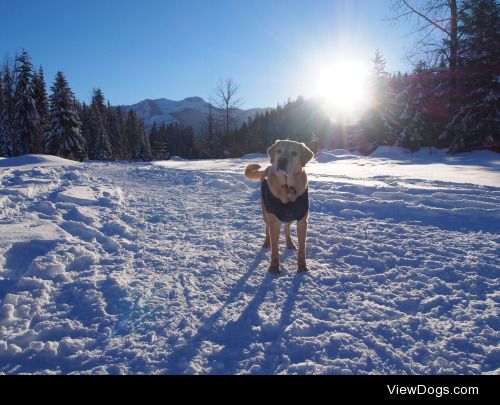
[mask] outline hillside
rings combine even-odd
[[[152,127],[154,122],[158,125],[162,123],[166,123],[177,122],[185,126],[191,126],[197,136],[202,134],[206,127],[210,104],[200,97],[189,97],[182,100],[177,101],[164,98],[154,100],[146,99],[132,105],[124,105],[120,107],[126,112],[132,109],[144,120],[148,130]],[[245,110],[237,109],[235,113],[239,123],[242,123],[250,117],[254,117],[258,112],[265,112],[267,108],[256,108]]]

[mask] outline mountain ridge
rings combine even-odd
[[[148,132],[155,123],[158,125],[176,122],[183,125],[192,127],[195,135],[202,135],[205,131],[210,108],[211,104],[198,96],[191,96],[180,100],[173,100],[165,98],[153,99],[147,98],[131,105],[120,105],[120,108],[126,113],[131,110],[135,111],[138,116],[144,120]],[[237,125],[240,125],[249,118],[253,118],[258,113],[262,113],[271,109],[269,108],[254,108],[250,109],[236,109]]]

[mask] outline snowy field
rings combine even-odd
[[[284,272],[277,277],[268,273],[269,251],[260,248],[264,238],[257,183],[247,182],[241,172],[250,161],[266,164],[266,156],[256,155],[242,159],[193,161],[178,159],[153,163],[76,163],[49,156],[35,155],[0,160],[0,373],[248,373],[417,374],[432,373],[461,374],[500,373],[500,265],[499,244],[500,214],[500,155],[489,152],[475,152],[449,157],[437,150],[423,150],[413,156],[397,148],[380,148],[369,158],[338,151],[320,154],[309,166],[311,207],[307,257],[310,273],[295,273],[295,253],[280,247]]]

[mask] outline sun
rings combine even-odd
[[[369,104],[370,100],[368,86],[368,69],[360,62],[353,60],[338,60],[324,65],[317,73],[315,79],[316,84],[315,89],[316,97],[320,98],[324,104],[326,108],[331,110],[332,114],[339,115],[350,116],[365,109]]]

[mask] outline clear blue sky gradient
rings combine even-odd
[[[338,58],[354,57],[369,64],[377,47],[387,60],[387,70],[391,72],[410,70],[403,58],[413,39],[407,37],[411,27],[404,23],[394,24],[383,20],[393,14],[390,0],[247,0],[175,0],[0,0],[0,58],[12,57],[24,47],[29,52],[35,65],[43,65],[49,87],[58,69],[64,72],[78,99],[88,101],[93,87],[101,87],[112,104],[131,104],[146,98],[160,98],[181,99],[195,95],[207,98],[219,78],[232,77],[239,85],[245,108],[272,106],[299,95],[310,96],[311,81],[322,61]]]

